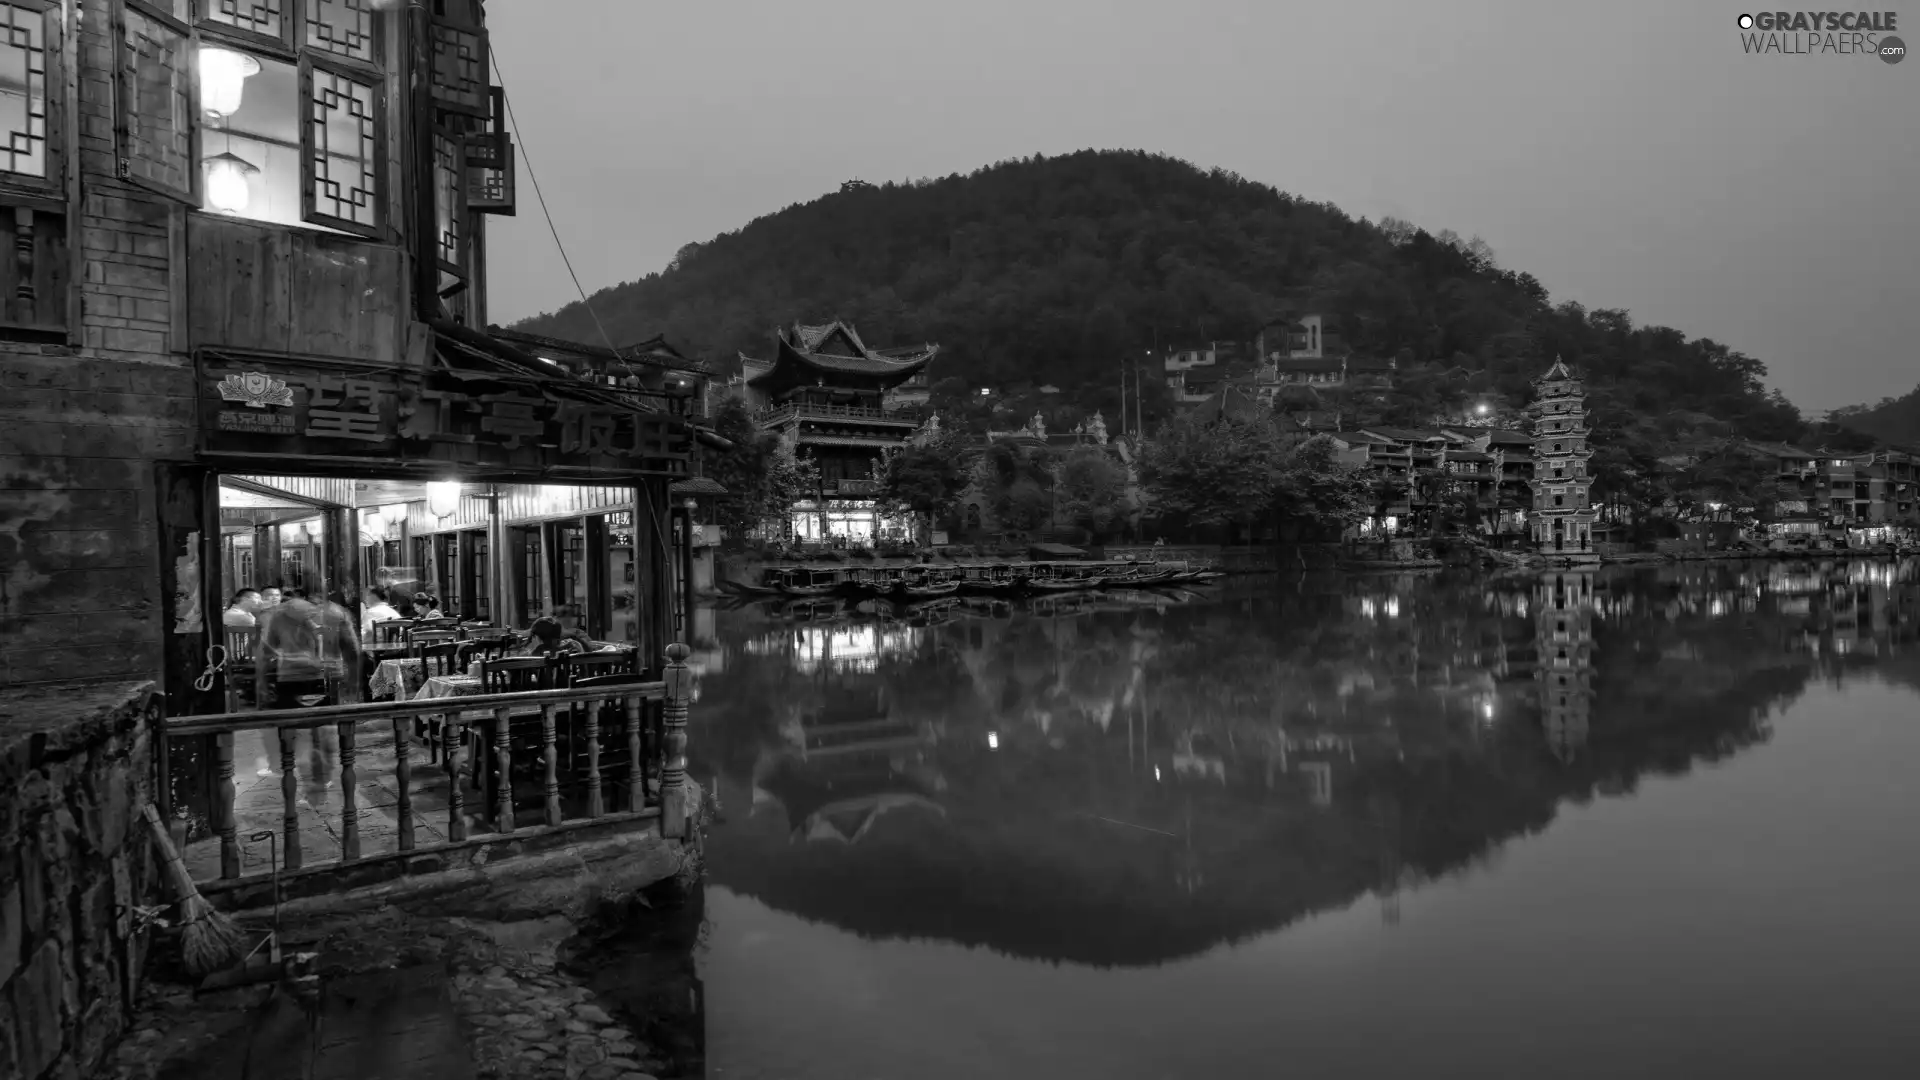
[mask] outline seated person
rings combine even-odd
[[[361,637],[370,642],[373,637],[375,624],[401,618],[400,613],[388,603],[388,593],[386,589],[377,586],[367,590],[362,610],[362,620]]]
[[[437,619],[445,617],[439,607],[437,598],[423,591],[415,593],[412,599],[415,618],[424,619]]]
[[[242,588],[235,593],[228,607],[223,614],[223,625],[228,628],[248,628],[257,626],[256,612],[264,605],[259,591],[252,588]]]
[[[589,651],[588,647],[581,638],[568,635],[557,620],[543,616],[529,625],[529,641],[511,655],[518,656],[556,656],[575,655]]]

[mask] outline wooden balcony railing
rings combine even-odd
[[[346,866],[384,856],[409,857],[519,838],[585,822],[659,819],[662,836],[685,836],[686,732],[691,674],[685,645],[674,644],[662,680],[512,693],[168,718],[159,757],[161,809],[172,818],[180,800],[191,823],[182,855],[197,883],[263,879],[276,860],[282,872]]]
[[[822,492],[828,497],[855,498],[878,497],[884,488],[880,481],[872,479],[841,479],[822,481]]]
[[[890,418],[883,409],[867,406],[790,402],[764,409],[757,417],[760,423],[769,425],[800,419],[850,420],[889,423],[911,428],[916,424],[912,421]]]

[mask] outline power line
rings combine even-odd
[[[523,130],[519,128],[511,106],[510,96],[506,92],[504,75],[497,61],[497,52],[489,50],[496,81],[500,86],[508,120],[520,145],[520,160],[524,163],[537,200],[563,262],[580,296],[583,306],[590,316],[608,349],[617,355],[618,351],[593,308],[566,251],[539,185]]]

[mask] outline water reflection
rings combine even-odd
[[[1544,829],[1563,805],[1632,793],[1648,775],[1678,775],[1765,742],[1773,714],[1818,678],[1838,680],[1866,666],[1918,686],[1911,651],[1920,622],[1920,583],[1911,563],[1762,564],[1565,572],[1490,581],[1421,577],[1239,579],[1214,592],[1061,598],[1042,605],[948,603],[902,610],[831,603],[721,611],[697,718],[695,775],[715,778],[728,819],[713,835],[711,881],[782,910],[874,938],[933,938],[1041,960],[1108,966],[1161,965],[1372,895],[1392,923],[1403,891],[1485,865],[1508,841]]]

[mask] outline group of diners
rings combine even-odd
[[[536,619],[523,631],[445,616],[433,594],[420,590],[409,595],[379,586],[366,589],[358,619],[348,610],[340,593],[322,594],[294,584],[238,589],[222,616],[227,642],[225,666],[236,700],[260,708],[297,708],[341,702],[340,687],[355,675],[364,682],[384,659],[418,658],[444,675],[465,673],[472,659],[540,658],[563,662],[566,657],[619,650],[620,646],[590,641],[570,607]]]

